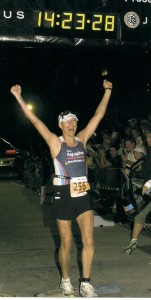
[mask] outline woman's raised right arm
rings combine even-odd
[[[31,122],[40,134],[44,139],[48,145],[50,149],[52,157],[54,157],[57,155],[58,151],[58,150],[61,146],[61,144],[60,140],[57,135],[56,135],[50,131],[47,127],[32,111],[28,109],[28,107],[23,98],[21,94],[22,92],[21,86],[19,85],[16,85],[12,86],[10,91],[14,97],[15,97],[22,109],[25,115]]]

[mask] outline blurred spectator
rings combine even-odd
[[[100,153],[101,159],[101,164],[103,168],[107,167],[120,168],[122,167],[122,162],[121,157],[118,153],[118,149],[115,145],[111,146],[109,150],[110,156],[107,158],[105,154],[105,151],[103,150],[102,149]]]
[[[151,176],[151,127],[146,130],[146,137],[148,146],[147,153],[144,158],[144,162],[141,167],[141,170],[139,172],[135,172],[135,173],[134,175],[134,170],[133,172],[133,176],[135,175],[135,178],[141,179],[145,182],[149,180],[150,180]]]
[[[136,146],[133,153],[134,153],[134,157],[136,160],[137,162],[140,158],[141,159],[147,154],[147,150],[144,145],[136,145]]]
[[[129,124],[124,127],[124,131],[125,137],[126,139],[131,137],[131,126]]]
[[[144,202],[146,202],[142,211],[139,212],[135,217],[134,221],[134,225],[132,234],[132,238],[128,245],[124,251],[124,252],[126,255],[130,255],[137,247],[138,246],[137,241],[140,234],[143,228],[143,226],[146,220],[146,218],[150,212],[151,210],[151,204],[150,200],[151,194],[151,180],[148,180],[144,185],[142,189],[142,195],[145,195],[149,198],[144,200],[147,200]]]
[[[135,178],[135,173],[140,171],[141,169],[141,167],[144,161],[144,157],[146,153],[146,151],[145,147],[141,145],[137,145],[134,149],[133,153],[136,161],[130,166],[128,167],[127,165],[122,171],[122,172],[124,176],[122,181],[124,187],[125,179],[127,183],[126,186],[126,194],[122,195],[124,196],[125,206],[127,206],[127,201],[131,203],[131,200],[133,200],[133,197],[138,198],[136,197],[140,197],[136,194],[134,197],[134,192],[133,190],[132,183],[133,175]],[[121,201],[115,201],[113,208],[113,214],[115,222],[120,222],[123,218],[124,217],[123,210],[123,205]],[[134,188],[138,190],[138,185],[141,189],[143,182],[139,180],[139,182],[137,182],[137,188]],[[123,190],[123,188],[121,185],[121,190]]]
[[[118,154],[121,156],[125,154],[125,139],[126,138],[122,137],[120,139],[118,150]]]
[[[100,158],[100,162],[101,160],[102,155],[105,155],[107,159],[110,158],[110,147],[112,143],[112,141],[111,137],[109,138],[104,138],[102,143],[99,147],[98,149],[98,153]]]
[[[145,119],[141,120],[140,124],[140,128],[143,136],[144,138],[145,140],[146,138],[146,131],[150,126],[151,128],[151,122],[148,120],[143,120]]]
[[[137,120],[134,118],[132,118],[128,120],[130,127],[133,128],[137,125]]]
[[[144,156],[145,156],[147,152],[146,148],[142,145],[137,145],[134,150],[133,152],[135,160],[137,161],[135,162],[129,167],[125,167],[124,170],[125,174],[131,177],[135,177],[135,172],[137,172],[141,171],[141,166],[144,161]]]
[[[102,140],[111,139],[112,135],[110,131],[107,129],[105,129],[101,131]]]
[[[125,147],[124,152],[125,152],[123,156],[122,154],[122,166],[124,167],[128,166],[128,167],[132,165],[135,161],[136,163],[136,160],[134,156],[134,150],[136,146],[136,144],[135,140],[131,137],[127,138],[125,140]]]
[[[90,141],[87,144],[86,148],[87,156],[87,167],[93,169],[97,167],[100,167],[101,166],[100,163],[98,156],[97,150],[95,149],[93,148],[95,148]]]
[[[151,123],[151,112],[148,112],[148,119]],[[150,125],[151,125],[151,124],[150,123]]]
[[[143,136],[139,127],[138,126],[134,126],[131,131],[132,137],[135,139],[136,145],[143,145],[144,141]]]
[[[112,145],[116,145],[118,147],[117,145],[119,145],[120,139],[120,135],[119,131],[113,131],[111,136],[112,144]]]
[[[90,140],[87,144],[86,149],[87,156],[87,160],[86,163],[87,161],[88,173],[89,183],[90,183],[92,188],[94,187],[95,183],[95,171],[96,169],[101,167],[101,163],[99,158],[98,155],[97,150],[95,150],[93,145],[92,144]]]
[[[122,162],[121,157],[118,153],[118,147],[114,145],[110,147],[110,154],[111,158],[109,158],[109,161],[111,165],[111,167],[116,168],[122,168]]]

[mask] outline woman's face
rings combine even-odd
[[[66,122],[61,122],[60,128],[61,128],[64,134],[71,137],[75,135],[77,128],[77,120],[76,120],[73,118],[71,119]]]
[[[117,150],[116,148],[112,147],[110,149],[110,154],[112,158],[116,157],[118,155]]]

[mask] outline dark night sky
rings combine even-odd
[[[151,53],[144,50],[130,49],[125,49],[107,48],[101,49],[57,47],[45,47],[33,48],[9,47],[0,47],[0,123],[1,131],[0,136],[8,140],[17,147],[28,147],[31,142],[36,143],[41,143],[41,139],[32,126],[26,119],[9,91],[12,85],[17,83],[22,86],[24,100],[31,102],[34,106],[34,111],[47,125],[52,130],[59,134],[57,123],[57,117],[60,112],[66,109],[70,109],[77,112],[80,120],[79,125],[79,129],[84,126],[92,115],[103,93],[102,85],[103,79],[102,73],[104,69],[108,69],[108,74],[107,78],[113,82],[114,88],[112,97],[105,117],[99,129],[103,126],[105,127],[114,122],[124,121],[131,117],[144,118],[150,109],[151,87]]]

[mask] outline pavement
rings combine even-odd
[[[62,297],[59,287],[60,276],[57,255],[59,244],[59,239],[55,221],[53,215],[53,206],[50,202],[40,205],[40,196],[35,192],[24,187],[21,183],[13,181],[1,181],[0,182],[0,297]],[[151,264],[148,263],[151,261],[151,231],[142,231],[139,240],[139,247],[129,256],[124,254],[124,250],[130,239],[130,226],[124,224],[119,226],[102,226],[94,227],[95,247],[95,253],[92,271],[91,281],[98,293],[98,297],[105,298],[134,298],[151,298],[151,282],[150,278],[151,270]],[[78,282],[80,271],[80,258],[81,242],[78,228],[74,222],[73,226],[74,240],[71,256],[71,261],[70,272],[71,280],[76,292],[78,298]]]

